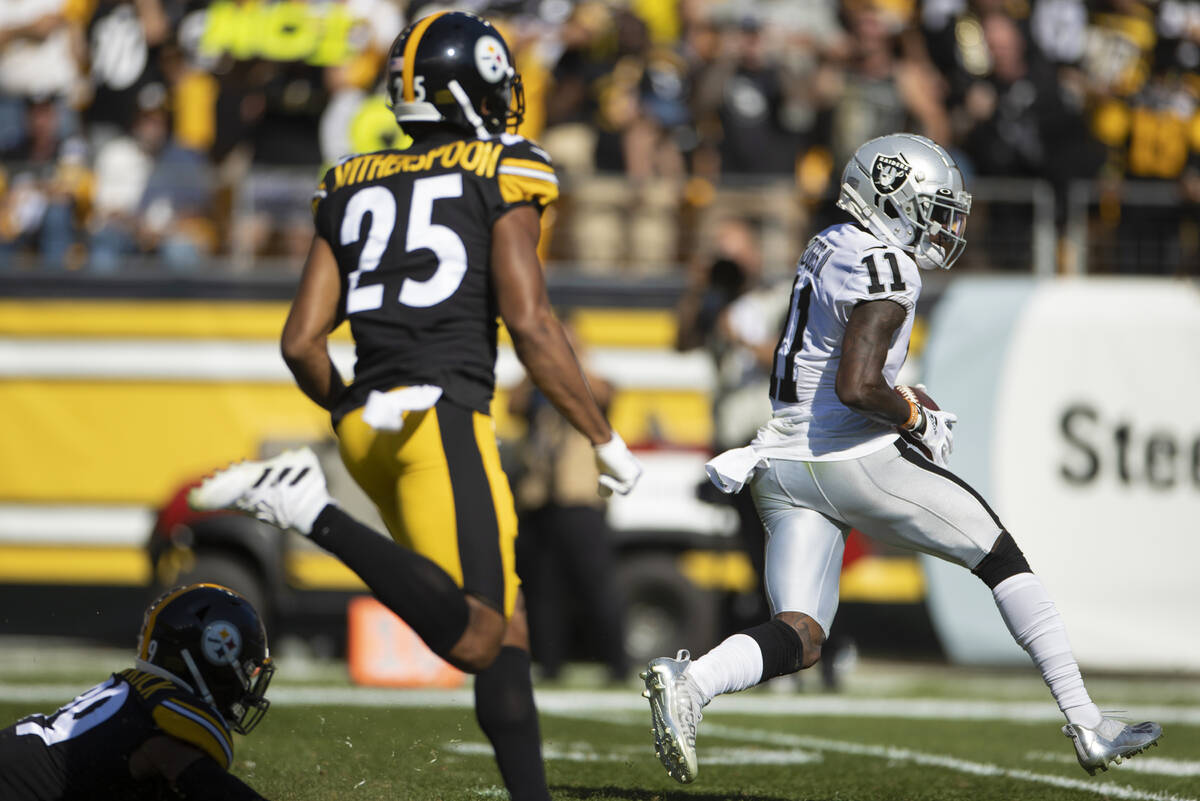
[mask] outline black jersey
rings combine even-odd
[[[515,205],[532,204],[540,210],[558,197],[557,180],[548,155],[529,140],[509,133],[481,139],[444,131],[421,139],[405,150],[387,150],[347,158],[327,172],[313,199],[316,232],[331,245],[342,279],[340,315],[348,317],[356,347],[355,376],[347,396],[334,411],[334,421],[365,402],[369,391],[421,384],[441,386],[446,399],[487,414],[494,389],[498,312],[490,269],[491,229],[496,220]]]
[[[167,797],[165,783],[160,779],[135,781],[129,771],[130,756],[148,739],[166,733],[200,749],[227,770],[232,762],[231,734],[220,715],[202,699],[169,679],[136,669],[127,669],[90,689],[51,715],[31,715],[0,731],[0,799],[7,801],[130,801]]]

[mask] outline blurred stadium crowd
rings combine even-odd
[[[842,163],[864,139],[896,130],[917,131],[951,147],[968,169],[978,200],[965,269],[1029,271],[1031,230],[1050,230],[1055,269],[1065,269],[1086,240],[1088,271],[1196,275],[1200,265],[1200,0],[594,0],[513,0],[453,4],[488,16],[506,33],[525,84],[529,112],[521,130],[553,153],[563,185],[563,200],[548,218],[547,257],[556,269],[655,276],[697,260],[724,217],[749,219],[763,235],[765,262],[787,270],[806,236],[829,218]],[[0,269],[105,273],[142,268],[186,273],[298,268],[312,232],[307,199],[323,168],[344,154],[403,144],[379,84],[387,48],[406,22],[444,6],[395,0],[3,0],[0,17]]]

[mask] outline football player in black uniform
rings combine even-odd
[[[216,584],[195,584],[171,590],[152,604],[144,616],[134,667],[117,672],[52,714],[27,716],[0,732],[0,797],[7,801],[134,801],[163,798],[250,801],[262,796],[228,772],[233,758],[231,731],[246,734],[258,724],[268,707],[264,694],[274,672],[262,623],[248,600]]]
[[[517,523],[510,487],[501,466],[490,410],[500,315],[521,361],[537,386],[595,446],[602,491],[629,492],[641,473],[641,466],[609,424],[592,395],[562,327],[550,308],[537,251],[541,212],[559,194],[554,168],[544,150],[507,130],[522,118],[523,96],[507,45],[493,26],[470,13],[438,12],[414,22],[397,38],[388,55],[387,85],[397,120],[414,142],[404,150],[388,150],[347,158],[326,173],[313,199],[316,232],[282,337],[283,354],[302,391],[331,413],[345,466],[372,499],[400,549],[330,505],[319,467],[309,451],[287,453],[265,463],[242,463],[217,474],[193,493],[192,504],[201,508],[233,506],[309,535],[340,558],[441,657],[475,676],[477,720],[493,745],[503,778],[514,801],[548,800],[529,670],[528,633],[513,557]],[[354,382],[345,386],[327,351],[327,336],[348,319],[357,355]]]

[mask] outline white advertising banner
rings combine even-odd
[[[1079,661],[1085,666],[1146,670],[1200,670],[1200,292],[1194,284],[1165,280],[1113,279],[963,279],[954,280],[934,311],[922,370],[933,398],[960,417],[951,466],[988,500],[1055,598]],[[1027,659],[1009,638],[984,584],[962,569],[926,558],[931,615],[949,655],[957,661],[981,663]]]

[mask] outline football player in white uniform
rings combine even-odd
[[[1073,742],[1080,765],[1090,773],[1142,751],[1160,739],[1162,728],[1152,721],[1133,725],[1103,716],[1087,693],[1058,611],[1018,547],[984,499],[946,467],[956,416],[906,399],[892,388],[906,356],[923,269],[949,269],[963,251],[965,223],[972,204],[959,169],[946,150],[924,137],[900,133],[874,139],[861,146],[845,166],[838,205],[855,219],[829,228],[812,238],[798,263],[789,312],[777,349],[770,391],[774,413],[749,446],[725,452],[707,464],[710,479],[727,493],[749,486],[767,533],[765,587],[774,618],[730,637],[694,662],[687,653],[652,660],[643,676],[651,709],[656,752],[671,776],[686,784],[697,774],[695,738],[702,708],[718,695],[737,691],[816,664],[836,611],[844,538],[851,529],[962,565],[986,582],[1011,633],[1034,661],[1068,722],[1062,730]]]

